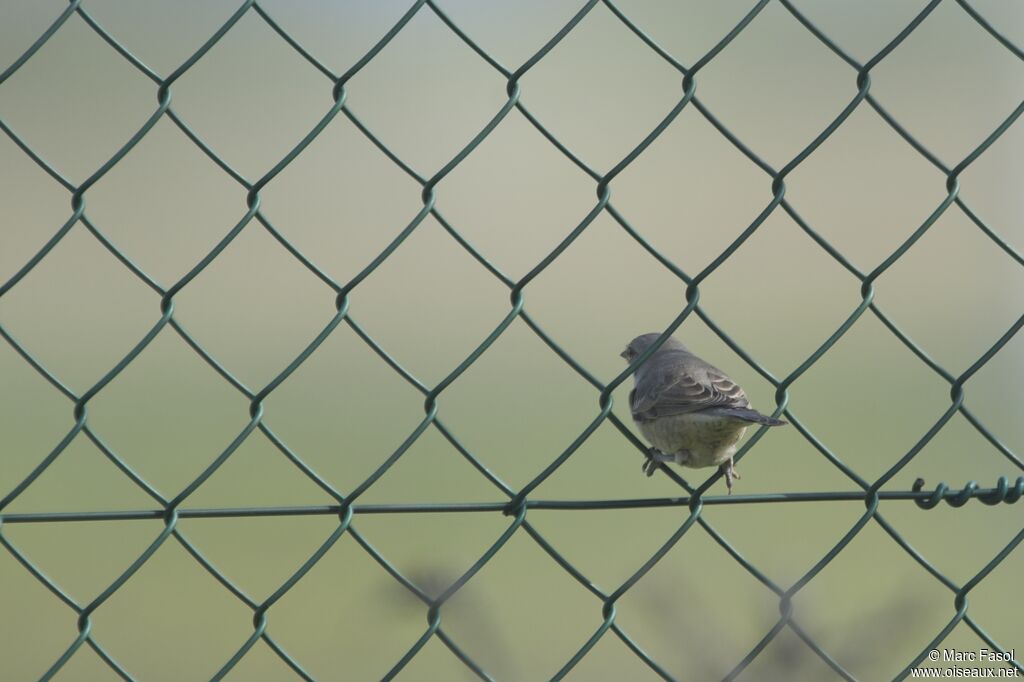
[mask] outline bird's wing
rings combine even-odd
[[[743,389],[718,369],[704,363],[695,366],[682,363],[660,363],[646,372],[644,379],[630,394],[631,411],[635,419],[646,421],[660,417],[691,413],[714,407],[731,407],[742,408],[750,406]]]

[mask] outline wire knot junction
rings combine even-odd
[[[990,489],[980,489],[976,481],[969,481],[960,491],[950,490],[946,483],[940,482],[929,497],[914,499],[915,504],[922,509],[931,509],[937,506],[943,500],[953,507],[962,507],[970,498],[976,498],[986,505],[993,506],[1004,502],[1010,504],[1016,503],[1024,494],[1024,476],[1019,476],[1011,487],[1007,476],[999,476],[995,487]],[[913,492],[921,492],[926,484],[923,478],[917,478],[912,487]]]

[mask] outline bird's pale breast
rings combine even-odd
[[[651,421],[637,422],[641,431],[654,447],[664,453],[677,455],[676,462],[681,465],[696,468],[719,465],[732,456],[747,427],[745,422],[733,418],[697,413],[660,417]]]

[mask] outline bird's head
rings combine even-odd
[[[642,353],[648,349],[659,337],[661,333],[648,333],[634,338],[620,355],[628,362],[631,362]],[[660,347],[658,352],[668,350],[677,350],[686,351],[687,349],[683,344],[673,337],[669,336]]]

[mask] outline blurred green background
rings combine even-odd
[[[219,154],[252,181],[271,169],[330,108],[332,85],[251,11],[172,88],[174,109]],[[154,112],[157,88],[75,16],[0,88],[0,118],[74,184],[93,174]],[[165,118],[86,194],[87,215],[111,241],[165,287],[184,275],[245,213],[245,192]],[[248,422],[248,403],[168,328],[89,404],[89,423],[119,456],[168,498],[182,490]],[[649,132],[680,98],[680,76],[600,5],[521,81],[523,103],[565,144],[599,172],[607,171]],[[78,224],[0,303],[0,323],[63,382],[80,394],[96,382],[160,319],[159,299]],[[348,105],[397,155],[426,177],[440,169],[504,105],[505,81],[425,8],[349,83]],[[267,383],[314,338],[334,313],[334,294],[254,222],[175,299],[175,316],[209,352],[255,391]],[[566,447],[599,411],[597,392],[518,321],[440,397],[440,416],[469,449],[513,488],[525,485]],[[712,261],[768,204],[771,181],[689,106],[662,136],[612,183],[613,203],[653,245],[692,275]],[[457,229],[510,277],[522,277],[593,208],[595,185],[515,111],[437,187],[437,206]],[[356,487],[406,438],[423,416],[421,397],[343,324],[266,402],[266,421],[302,459],[342,492]],[[262,210],[283,235],[339,283],[353,277],[418,213],[420,189],[341,115],[262,194]],[[779,210],[701,286],[703,306],[718,324],[773,374],[784,378],[823,342],[860,302],[859,284]],[[949,405],[949,387],[869,314],[791,388],[791,410],[849,466],[872,481],[909,450]],[[697,77],[697,95],[745,143],[778,169],[809,143],[856,94],[856,74],[774,1]],[[871,271],[924,221],[945,196],[944,177],[865,105],[787,178],[787,196],[805,219],[861,269]],[[430,218],[352,294],[352,316],[427,386],[436,384],[476,347],[509,310],[508,291]],[[728,672],[777,621],[779,601],[696,526],[618,603],[618,621],[666,670],[684,680],[718,679]],[[872,72],[872,94],[949,167],[959,162],[1012,112],[1024,91],[1024,66],[949,0]],[[954,207],[876,283],[878,305],[946,369],[958,375],[1001,336],[1024,310],[1024,271]],[[795,598],[799,622],[859,679],[890,679],[953,616],[953,597],[873,523]],[[542,679],[555,674],[601,623],[601,605],[521,531],[442,610],[445,631],[497,679]],[[604,214],[525,291],[526,308],[554,339],[605,382],[624,368],[618,354],[633,335],[665,328],[685,303],[682,285]],[[426,610],[346,535],[269,613],[269,632],[317,679],[376,679],[384,674],[426,629]],[[251,613],[171,539],[93,615],[95,639],[140,680],[207,679],[251,634]],[[703,517],[772,580],[788,588],[845,534],[865,510],[859,502],[708,506]],[[161,532],[159,521],[5,524],[4,537],[81,604],[91,602]],[[184,519],[178,528],[254,601],[269,596],[333,532],[336,518]],[[626,580],[686,520],[685,508],[530,512],[529,519],[579,570],[608,592]],[[357,515],[355,526],[400,570],[428,592],[441,593],[497,539],[511,520],[497,513]],[[1021,509],[970,502],[960,509],[885,502],[880,510],[910,543],[954,581],[966,582],[1021,529]],[[6,344],[0,344],[0,495],[7,495],[73,425],[72,406]],[[89,0],[82,6],[150,68],[167,76],[238,8],[235,2]],[[5,551],[0,553],[0,659],[5,680],[35,679],[76,638],[75,616]],[[69,195],[6,136],[0,136],[0,282],[12,276],[70,216]],[[296,40],[339,74],[356,62],[408,8],[408,2],[267,1],[260,3]],[[150,509],[155,505],[81,435],[5,513]],[[679,495],[669,478],[640,474],[641,455],[607,422],[531,497],[581,500]],[[330,504],[330,500],[257,432],[184,504],[188,507]],[[360,500],[366,503],[504,501],[502,496],[432,428]],[[445,0],[441,5],[469,35],[511,70],[522,64],[579,9],[579,2]],[[617,6],[685,65],[698,60],[750,9],[751,2],[620,0]],[[741,463],[740,493],[858,489],[791,427],[771,430]],[[1017,249],[1022,248],[1022,132],[1018,123],[961,175],[962,198]],[[1022,473],[958,415],[885,488],[905,491],[918,476],[957,487]],[[924,3],[804,1],[795,4],[858,60],[867,61],[908,23]],[[1021,451],[1024,341],[1020,334],[967,383],[967,404],[1007,447]],[[1024,554],[1019,548],[970,594],[970,614],[1006,648],[1022,649],[1020,578]],[[16,60],[67,5],[56,0],[25,3],[0,1],[0,69]],[[775,390],[692,315],[677,335],[744,385],[756,408],[772,411]],[[742,675],[742,679],[831,679],[833,673],[787,629]],[[653,674],[610,632],[570,675],[574,680],[654,679]],[[471,674],[435,637],[400,675],[409,680],[472,679]],[[260,642],[228,676],[237,680],[288,680],[293,674]],[[1024,6],[993,0],[975,4],[1011,41],[1024,40]],[[83,646],[57,677],[68,680],[114,679],[114,673]],[[944,646],[976,651],[983,642],[961,623]],[[615,412],[628,422],[627,382],[617,391]],[[683,472],[696,485],[711,472]]]

